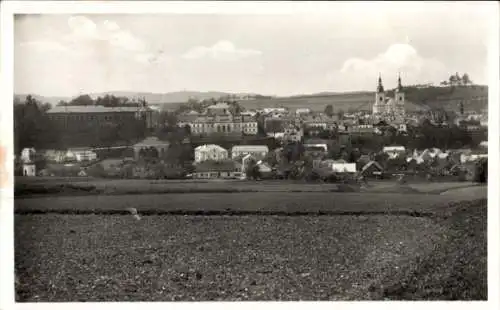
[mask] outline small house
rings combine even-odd
[[[389,157],[390,158],[394,158],[398,157],[403,154],[405,154],[406,150],[404,146],[387,146],[383,148],[383,153],[386,153]]]
[[[334,172],[341,173],[356,173],[356,163],[349,163],[336,162],[331,165],[333,173]]]
[[[232,178],[242,178],[242,172],[238,170],[234,162],[232,161],[205,161],[200,163],[196,164],[195,168],[195,172],[193,174],[193,178],[200,179],[209,179]]]
[[[73,160],[78,162],[87,161],[93,161],[97,159],[97,155],[95,152],[88,148],[72,148],[74,149],[69,149],[66,153],[66,159]]]
[[[24,164],[23,165],[23,176],[27,176],[31,177],[36,176],[36,169],[35,164],[31,163],[26,163]]]
[[[31,163],[35,161],[35,158],[36,152],[34,148],[24,148],[21,153],[21,161],[24,163]]]
[[[383,168],[378,162],[374,161],[370,161],[361,169],[360,174],[365,177],[382,177],[384,169]]]
[[[237,145],[232,147],[231,152],[231,157],[235,158],[241,155],[248,155],[248,154],[260,159],[264,158],[268,153],[269,149],[267,145]]]

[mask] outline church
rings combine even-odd
[[[373,105],[373,116],[375,120],[381,121],[383,120],[391,123],[404,122],[405,112],[405,94],[402,85],[400,76],[398,76],[398,84],[394,92],[394,98],[387,97],[384,89],[381,76],[379,74],[378,84],[375,96],[375,101]]]

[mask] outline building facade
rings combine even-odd
[[[387,97],[383,86],[381,76],[379,76],[378,85],[376,90],[375,99],[372,110],[372,115],[376,121],[384,120],[393,123],[404,122],[405,116],[405,95],[404,90],[401,83],[401,76],[398,77],[398,84],[394,92],[394,98]]]
[[[210,160],[213,161],[220,161],[228,159],[228,151],[220,146],[212,144],[207,144],[209,145],[203,145],[196,147],[194,151],[195,153],[195,162],[198,163]]]
[[[71,129],[76,129],[88,127],[99,127],[109,123],[120,124],[118,123],[126,124],[136,120],[141,120],[145,121],[147,128],[155,128],[158,126],[159,112],[147,107],[110,107],[90,105],[88,106],[57,106],[47,111],[50,120],[56,123],[60,128]]]
[[[251,155],[257,158],[262,158],[266,156],[268,154],[269,150],[268,146],[264,145],[236,145],[238,146],[234,146],[231,150],[231,157],[234,158],[243,155]]]
[[[215,115],[211,116],[205,115],[198,117],[193,121],[187,124],[190,126],[192,134],[197,135],[224,134],[253,135],[258,134],[258,126],[257,122],[253,117],[247,116],[234,116],[230,114],[224,115]]]

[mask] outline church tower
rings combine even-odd
[[[373,107],[373,114],[376,115],[384,113],[385,109],[385,94],[384,87],[383,87],[381,75],[379,74],[378,84],[375,96],[375,101]]]
[[[398,84],[396,89],[395,90],[394,95],[395,107],[398,115],[404,117],[405,111],[405,95],[403,87],[402,88],[401,77],[399,73],[398,75]]]

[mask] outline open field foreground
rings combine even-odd
[[[396,193],[420,193],[439,194],[449,190],[473,187],[478,185],[470,182],[408,182],[408,184],[400,185],[395,181],[369,181],[367,186],[325,183],[310,183],[287,181],[264,181],[214,180],[209,181],[189,180],[119,180],[84,178],[16,178],[15,191],[16,198],[50,196],[117,195],[167,194],[192,193],[239,193],[262,192],[353,192]]]
[[[228,194],[214,193],[200,194],[149,194],[145,195],[79,196],[45,197],[15,200],[15,213],[55,213],[78,214],[128,214],[127,208],[135,208],[141,214],[149,215],[170,214],[212,215],[217,214],[318,214],[382,214],[391,213],[396,214],[448,212],[452,211],[448,203],[464,200],[462,196],[448,195],[361,193],[271,193],[258,192],[254,193],[238,193]],[[474,193],[476,197],[468,193],[467,200],[486,198],[486,187],[479,188],[478,192]],[[461,189],[453,191],[463,191],[468,189]]]
[[[15,216],[15,262],[18,279],[16,289],[18,301],[106,301],[237,300],[307,300],[462,299],[487,300],[486,253],[486,200],[474,202],[459,203],[448,217],[421,217],[398,215],[288,216],[144,216],[139,221],[130,215],[86,215],[32,214]],[[55,205],[62,204],[56,198],[50,202]],[[414,199],[406,198],[406,204],[413,204]],[[184,195],[192,203],[196,198]],[[127,198],[126,203],[137,203]],[[74,201],[78,207],[79,198]]]

